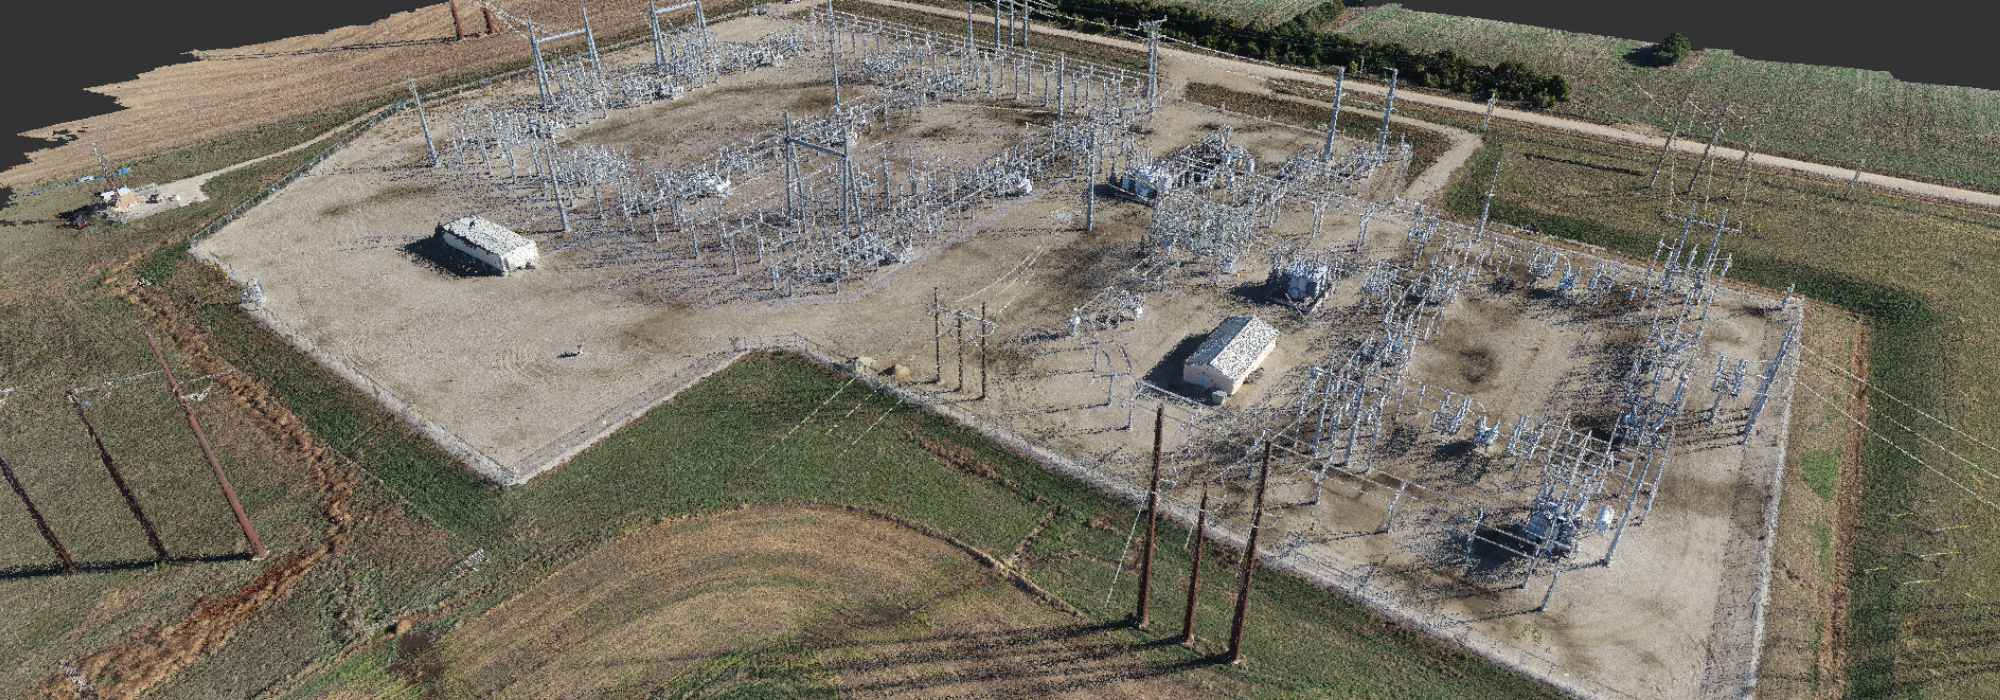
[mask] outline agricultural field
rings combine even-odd
[[[1572,99],[1549,110],[1554,114],[1605,124],[1640,124],[1664,133],[1672,130],[1683,98],[1699,106],[1706,128],[1682,129],[1681,133],[1712,131],[1715,112],[1726,104],[1733,104],[1721,142],[1741,148],[1755,138],[1759,152],[1849,166],[1866,159],[1866,170],[1937,182],[1968,184],[1985,191],[2000,191],[2000,176],[1991,164],[2000,158],[2000,92],[1966,87],[1905,83],[1884,72],[1746,59],[1727,49],[1703,49],[1671,69],[1646,66],[1642,56],[1650,42],[1408,10],[1397,4],[1353,10],[1337,31],[1357,40],[1395,42],[1423,52],[1449,49],[1478,62],[1512,61],[1565,76],[1573,87]],[[1769,108],[1759,130],[1756,116]]]

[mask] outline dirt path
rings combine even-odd
[[[1247,89],[1244,78],[1257,81],[1277,79],[1332,88],[1335,81],[1322,74],[1295,70],[1236,56],[1225,59],[1168,45],[1191,46],[1167,39],[1160,48],[1162,59],[1178,59],[1183,63],[1207,63],[1216,71],[1236,75],[1237,79],[1221,83],[1239,89]],[[1996,195],[1863,172],[1858,182],[1893,195],[1936,200],[2000,212],[2000,195]],[[1497,108],[1492,111],[1494,119],[1651,148],[1661,148],[1664,138],[1610,127],[1517,110]],[[1856,177],[1853,169],[1758,154],[1753,159],[1756,170],[1846,182]],[[1397,100],[1473,115],[1485,115],[1485,104],[1398,90]],[[1063,37],[1131,51],[1144,51],[1143,44],[1127,40],[1055,29],[1045,25],[1034,25],[1033,33]],[[888,0],[864,0],[871,4],[954,18],[964,16],[951,10]],[[1380,97],[1387,94],[1386,86],[1350,80],[1343,86],[1351,93]],[[1677,139],[1673,147],[1677,152],[1699,156],[1706,146],[1704,141]],[[1743,151],[1717,145],[1712,157],[1724,161],[1742,158]]]
[[[312,139],[281,151],[228,166],[220,169],[156,186],[164,201],[156,204],[141,203],[133,206],[126,217],[135,220],[153,214],[207,200],[204,189],[205,182],[221,175],[304,149],[339,134],[389,108],[385,106],[357,117],[327,131]],[[166,199],[171,196],[178,196],[179,200]]]

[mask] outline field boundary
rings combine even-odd
[[[1573,697],[1638,700],[1633,696],[1470,626],[1467,622],[1407,600],[1402,594],[1371,584],[1372,572],[1350,570],[1294,551],[1276,554],[1266,551],[1258,555],[1266,566],[1293,574],[1324,589],[1340,592],[1379,614],[1412,627],[1433,638],[1452,643],[1495,664],[1543,682]],[[851,374],[859,381],[949,419],[1027,457],[1135,504],[1145,499],[1146,487],[1121,475],[1090,466],[1090,462],[1057,448],[1042,445],[1006,424],[958,402],[935,401],[895,380],[852,371],[856,356],[796,334],[731,339],[733,351],[789,351],[820,364]],[[1183,526],[1192,529],[1196,506],[1162,493],[1161,510]],[[1246,546],[1248,535],[1218,523],[1210,525],[1211,537],[1239,548]],[[1768,560],[1768,533],[1760,555]],[[1788,430],[1789,411],[1777,427]],[[1755,661],[1751,662],[1749,678],[1755,679]],[[1754,613],[1761,622],[1762,604]]]

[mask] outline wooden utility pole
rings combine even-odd
[[[115,464],[99,434],[89,420],[82,404],[74,389],[66,394],[75,407],[80,420],[97,446],[101,460],[126,502],[130,510],[146,532],[150,545],[156,553],[158,561],[165,562],[170,560],[170,556],[165,548],[153,524],[143,511],[135,494]]]
[[[58,555],[63,565],[63,574],[76,573],[77,568],[70,556],[57,538],[39,510],[32,501],[4,456],[0,454],[0,471],[27,508],[40,533]]]
[[[486,26],[486,34],[490,35],[496,33],[495,23],[491,8],[482,4],[482,11],[484,15]]]
[[[1272,447],[1272,440],[1266,437],[1265,448],[1260,468],[1258,489],[1252,511],[1253,521],[1246,546],[1228,654],[1228,663],[1234,665],[1241,662],[1241,647],[1252,574],[1256,561],[1256,548],[1260,529]]]
[[[1193,560],[1189,582],[1184,627],[1180,644],[1184,646],[1190,646],[1195,642],[1194,625],[1194,616],[1199,584],[1202,551],[1205,547],[1206,541],[1205,523],[1209,496],[1209,483],[1204,481],[1197,524],[1193,538],[1194,544]]]
[[[169,383],[170,389],[184,413],[209,464],[251,548],[251,561],[260,561],[269,555],[263,546],[212,449],[201,430],[157,344],[150,334],[149,329],[142,329],[160,364]]]
[[[963,323],[964,319],[962,315],[956,315],[956,322],[955,339],[957,362],[957,386],[955,391],[961,391],[965,390],[963,339]]]
[[[462,41],[465,36],[461,21],[457,0],[450,0],[449,4],[458,40]]]
[[[1144,628],[1149,624],[1148,612],[1150,593],[1151,568],[1155,547],[1158,496],[1160,480],[1162,437],[1164,406],[1161,402],[1156,410],[1155,432],[1151,466],[1151,480],[1146,511],[1147,527],[1141,566],[1136,621],[1137,627]]]

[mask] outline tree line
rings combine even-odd
[[[1053,0],[1059,14],[1071,16],[1066,23],[1071,29],[1108,31],[1110,25],[1127,26],[1164,17],[1163,35],[1219,51],[1274,62],[1325,70],[1344,65],[1349,73],[1387,78],[1392,68],[1398,70],[1400,82],[1476,95],[1492,95],[1545,108],[1570,99],[1570,85],[1561,75],[1544,73],[1510,60],[1491,65],[1475,63],[1448,49],[1432,53],[1416,51],[1394,42],[1356,41],[1342,35],[1321,32],[1324,27],[1341,16],[1345,9],[1341,2],[1326,2],[1275,27],[1261,27],[1187,7],[1162,4],[1146,0]]]

